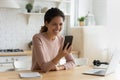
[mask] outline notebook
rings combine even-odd
[[[33,78],[42,77],[42,75],[38,72],[22,72],[20,73],[19,74],[20,78]]]
[[[116,53],[113,53],[112,57],[107,68],[99,69],[91,69],[87,71],[83,72],[83,74],[92,75],[104,76],[112,73],[115,72],[116,68],[119,63],[120,58],[120,54],[118,52],[114,52]]]

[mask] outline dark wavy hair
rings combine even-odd
[[[61,16],[63,18],[63,22],[65,19],[65,15],[64,14],[60,9],[56,8],[53,8],[49,9],[45,14],[44,19],[44,23],[45,25],[46,20],[49,24],[50,22],[54,17]],[[46,32],[48,31],[46,30],[48,30],[46,26],[44,26],[46,25],[42,26],[40,31],[41,33]]]

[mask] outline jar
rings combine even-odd
[[[95,22],[94,15],[89,12],[88,12],[87,16],[85,18],[85,25],[87,26],[91,25],[95,25]]]

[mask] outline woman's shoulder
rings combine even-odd
[[[33,38],[39,38],[39,39],[43,37],[43,33],[38,33],[34,35]]]

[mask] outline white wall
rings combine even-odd
[[[108,55],[107,50],[108,46],[108,42],[107,39],[108,41],[107,37],[108,39],[106,29],[108,29],[104,26],[86,26],[83,28],[83,32],[84,38],[83,37],[84,46],[83,44],[84,48],[83,47],[84,51],[84,55],[83,53],[84,57],[85,57],[89,59],[89,64],[92,64],[93,60],[97,59],[103,61],[108,61],[108,56],[107,58]]]
[[[108,45],[112,48],[120,48],[120,34],[119,36],[120,32],[120,8],[119,10],[120,5],[120,1],[118,0],[111,0],[107,2],[108,7],[107,12],[107,17],[108,15],[107,22],[108,29],[109,35],[109,39],[110,37],[109,41],[110,45]]]
[[[91,64],[94,59],[98,59],[103,61],[107,61],[108,59],[107,54],[108,56],[107,52],[108,44],[107,29],[106,31],[107,28],[104,26],[83,26],[81,27],[73,28],[69,29],[71,30],[71,34],[74,36],[73,43],[73,49],[76,50],[80,51],[80,56],[78,57],[85,57],[89,59],[89,64]]]
[[[106,25],[107,21],[107,0],[93,0],[92,5],[93,12],[95,19],[96,25]]]
[[[31,16],[32,21],[31,19],[30,23],[31,22],[30,24],[27,24],[27,16],[24,14],[20,13],[16,10],[8,9],[10,10],[6,9],[0,9],[0,49],[15,48],[19,48],[26,49],[28,48],[27,45],[32,39],[32,37],[34,34],[39,32],[40,28],[40,27],[43,23],[43,19],[42,16],[37,15]]]

